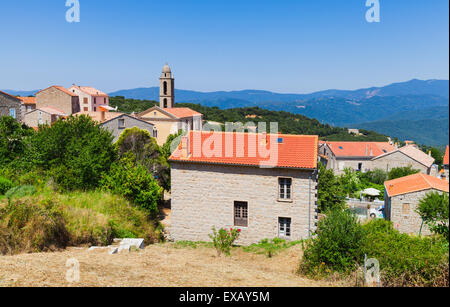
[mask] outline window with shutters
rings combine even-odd
[[[291,218],[281,218],[280,216],[279,221],[279,237],[291,237]]]
[[[402,214],[405,215],[409,215],[410,213],[410,204],[404,203],[402,206]]]
[[[291,200],[292,198],[292,178],[279,178],[279,197],[278,195],[279,200]]]
[[[244,227],[248,227],[248,203],[246,202],[235,202],[234,205],[234,225],[237,226]]]

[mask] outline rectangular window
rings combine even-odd
[[[291,235],[291,218],[279,218],[279,236],[282,237],[290,237]]]
[[[359,163],[358,166],[358,171],[362,171],[363,169],[363,163]]]
[[[119,119],[118,121],[119,129],[121,129],[125,128],[125,119]]]
[[[11,117],[15,119],[16,119],[16,109],[15,108],[11,108],[9,111]]]
[[[88,111],[88,107],[84,107],[84,111],[87,112]]]
[[[292,179],[290,178],[279,178],[279,199],[282,200],[291,200],[291,193]]]
[[[83,100],[84,104],[88,104],[88,98],[83,98]]]
[[[94,104],[96,104],[96,98],[94,98]]]
[[[409,215],[410,213],[410,204],[403,204],[402,207],[402,214],[405,215]]]
[[[234,225],[236,226],[247,227],[248,225],[248,203],[246,202],[235,202],[234,205]]]

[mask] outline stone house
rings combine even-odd
[[[396,229],[403,233],[415,234],[421,233],[426,235],[431,233],[426,225],[422,225],[422,220],[416,210],[420,201],[430,192],[449,193],[449,183],[438,178],[420,173],[409,176],[385,182],[385,209],[386,219],[392,221]]]
[[[20,99],[4,92],[0,91],[0,117],[6,116],[10,116],[14,118],[20,122],[23,120],[23,116],[25,111],[21,101]]]
[[[139,114],[137,117],[154,125],[154,134],[158,144],[161,146],[165,143],[169,135],[178,133],[179,130],[188,131],[194,130],[198,131],[202,131],[202,119],[203,115],[189,108],[175,108],[175,85],[170,66],[164,65],[160,79],[160,105],[149,109]]]
[[[67,116],[80,112],[80,108],[79,97],[74,93],[69,91],[61,86],[52,86],[48,88],[40,91],[36,95],[36,109],[40,109],[44,107],[50,107],[54,109],[59,110]]]
[[[175,241],[209,241],[213,226],[217,228],[241,228],[241,234],[238,244],[248,245],[267,238],[271,239],[277,237],[289,240],[297,240],[308,237],[317,227],[317,160],[318,136],[277,135],[191,131],[188,136],[181,138],[181,143],[170,158],[171,166],[172,189],[170,234]]]
[[[24,108],[25,112],[26,113],[30,112],[36,109],[36,98],[34,97],[18,97],[16,98],[20,99]]]
[[[42,125],[51,125],[60,118],[64,118],[65,114],[58,110],[54,109],[50,107],[41,107],[43,108],[33,110],[25,114],[24,119],[24,124],[32,128],[36,128]]]
[[[103,122],[101,126],[111,131],[114,137],[114,142],[116,142],[125,129],[136,127],[142,130],[148,131],[153,138],[154,136],[154,125],[150,123],[131,116],[126,114],[123,114]]]
[[[90,111],[88,112],[95,111],[100,111],[100,107],[109,106],[109,96],[105,93],[99,90],[92,87],[86,86],[81,86],[73,85],[67,90],[75,94],[79,97],[80,107],[80,111]]]
[[[372,159],[372,169],[380,169],[384,170],[388,172],[394,168],[411,166],[414,169],[420,170],[424,174],[431,175],[432,169],[435,159],[423,152],[417,147],[413,145],[409,145],[395,150],[379,156]]]
[[[321,142],[319,149],[319,153],[322,161],[326,161],[327,169],[332,169],[336,175],[342,174],[346,168],[349,168],[358,171],[365,172],[373,169],[372,166],[372,159],[383,154],[396,150],[396,147],[387,142]]]

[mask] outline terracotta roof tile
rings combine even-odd
[[[420,173],[412,175],[385,182],[385,187],[387,192],[390,197],[421,191],[425,190],[434,189],[445,192],[449,193],[449,183],[446,181],[438,178],[423,174]]]
[[[36,104],[36,97],[16,97],[19,99],[25,104],[28,105],[32,105]]]
[[[71,92],[65,88],[61,86],[51,86],[47,88],[40,91],[36,93],[36,95],[51,88],[55,88],[73,97],[77,97],[77,95]]]
[[[202,116],[202,114],[193,110],[189,108],[164,108],[163,110],[179,118],[193,117],[196,116]]]
[[[446,149],[445,156],[444,154],[443,164],[445,165],[449,165],[449,146],[447,146]]]
[[[379,156],[386,153],[394,151],[396,148],[392,145],[386,142],[326,142],[336,157],[374,157]]]
[[[109,96],[105,93],[93,87],[87,86],[81,86],[73,85],[73,87],[75,87],[82,91],[91,96],[96,96],[107,97]]]
[[[104,112],[105,118],[104,120],[101,119],[102,115],[102,112],[100,111],[83,111],[75,114],[73,115],[75,116],[79,116],[84,115],[89,116],[93,119],[92,120],[102,123],[110,120],[120,116],[124,114],[125,113],[113,112]]]
[[[181,144],[171,157],[171,161],[198,163],[254,166],[288,168],[313,169],[317,168],[318,146],[318,136],[286,135],[273,135],[239,133],[209,132],[205,132],[191,131],[189,135],[189,156],[186,158],[182,157]]]

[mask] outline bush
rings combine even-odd
[[[1,177],[0,178],[0,195],[3,195],[9,190],[13,187],[13,183],[8,179]]]
[[[318,204],[319,212],[323,213],[331,209],[341,209],[345,207],[345,199],[346,197],[345,192],[338,179],[334,174],[332,169],[328,170],[319,162],[318,188]]]
[[[406,234],[402,234],[393,228],[392,223],[381,219],[370,222],[362,227],[366,234],[365,242],[362,247],[364,252],[368,257],[377,259],[380,263],[381,279],[383,286],[430,286],[443,283],[446,278],[448,284],[448,242],[434,238],[427,238],[413,237]]]
[[[322,275],[333,272],[348,273],[356,269],[359,262],[364,258],[364,254],[361,248],[361,246],[364,241],[364,232],[356,217],[350,211],[336,210],[331,210],[326,218],[320,221],[316,233],[316,237],[307,243],[300,269],[301,272],[307,275]]]
[[[449,241],[449,198],[447,193],[441,193],[433,192],[428,194],[425,198],[420,201],[417,209],[417,213],[421,216],[424,222],[429,228],[433,233],[437,234],[442,235]]]
[[[134,158],[128,155],[118,162],[113,164],[109,173],[104,176],[102,180],[102,187],[106,190],[118,195],[121,195],[147,211],[153,216],[158,215],[158,202],[161,198],[162,190],[145,167],[140,164],[135,164]]]
[[[9,204],[13,198],[20,198],[34,195],[37,191],[37,189],[33,186],[25,185],[23,186],[18,186],[13,188],[8,191],[5,195],[8,200]]]
[[[222,228],[221,228],[218,232],[214,226],[212,229],[213,233],[213,234],[209,235],[209,236],[213,242],[213,244],[219,256],[222,254],[229,256],[231,252],[231,248],[236,240],[238,239],[240,234],[240,230],[238,229],[229,229],[229,230]]]
[[[391,180],[392,180],[404,177],[411,175],[416,174],[420,172],[420,170],[418,170],[414,169],[410,166],[406,167],[394,168],[388,173],[388,179]]]

